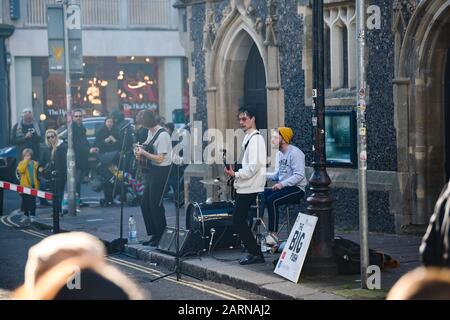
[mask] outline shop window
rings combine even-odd
[[[84,73],[80,75],[73,75],[71,80],[72,108],[79,108],[83,110],[86,116],[101,116],[108,115],[113,111],[118,109],[122,111],[125,117],[134,117],[140,110],[149,109],[159,112],[158,60],[150,57],[84,57]],[[35,103],[43,109],[47,116],[47,127],[59,128],[64,122],[66,110],[65,85],[64,75],[48,74],[48,58],[32,58],[33,90],[36,94]]]
[[[356,153],[357,149],[356,144],[356,119],[354,111],[327,111],[325,117],[325,125],[326,157],[327,165],[333,166],[354,167],[357,165],[356,158]]]

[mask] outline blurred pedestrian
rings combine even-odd
[[[29,188],[38,189],[40,185],[37,174],[38,172],[38,162],[32,159],[33,157],[33,153],[32,149],[26,148],[22,151],[22,159],[18,165],[18,171],[20,175],[20,186]],[[22,195],[22,208],[24,212],[24,216],[21,220],[21,223],[25,223],[34,222],[35,215],[36,211],[36,197],[34,196],[23,193]]]
[[[84,178],[89,170],[89,158],[90,148],[89,143],[87,139],[86,133],[86,129],[82,123],[83,115],[82,110],[77,109],[73,112],[72,131],[73,143],[73,147],[75,155],[75,170],[76,192],[80,200],[80,206],[82,205],[81,198],[81,184]],[[76,211],[79,211],[78,207]]]
[[[119,169],[127,172],[129,171],[131,162],[133,158],[133,137],[131,127],[128,120],[125,119],[123,114],[120,110],[116,110],[111,113],[111,117],[114,119],[115,125],[119,133],[119,139],[120,149],[123,154],[123,159],[121,165]]]
[[[54,235],[47,237],[29,250],[25,271],[24,284],[13,292],[13,299],[20,300],[141,300],[146,298],[142,291],[131,279],[114,267],[106,263],[105,259],[106,251],[103,243],[93,236],[82,232],[72,232]]]
[[[13,127],[11,133],[11,143],[18,146],[18,151],[17,156],[19,162],[22,152],[26,148],[30,148],[33,152],[33,160],[39,160],[39,149],[40,145],[41,133],[40,127],[38,122],[34,119],[33,114],[31,109],[27,108],[23,110],[22,119],[17,123]]]
[[[104,161],[104,159],[109,158],[107,166],[113,166],[117,165],[117,162],[121,148],[120,141],[119,132],[115,126],[114,121],[112,117],[106,117],[104,125],[98,133],[97,132],[95,143],[96,150],[99,154],[100,161]],[[114,190],[114,185],[108,180],[104,180],[103,185],[104,199],[100,200],[100,203],[106,206],[112,206],[114,197],[113,194]],[[106,169],[106,166],[100,168]]]
[[[145,111],[146,110],[140,110],[137,114],[135,119],[134,138],[134,142],[139,144],[143,144],[146,140],[148,136],[148,129],[143,126],[143,115]]]
[[[56,130],[52,129],[48,129],[45,134],[46,140],[45,139],[46,147],[42,149],[39,165],[39,171],[46,181],[50,184],[53,195],[53,205],[57,213],[62,214],[62,207],[61,205],[63,198],[67,177],[67,144],[58,137]]]

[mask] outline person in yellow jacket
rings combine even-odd
[[[22,151],[22,159],[18,165],[18,171],[20,175],[20,185],[24,187],[39,189],[39,181],[37,176],[38,170],[38,162],[33,160],[32,161],[33,153],[32,149],[27,148]],[[36,197],[31,195],[26,194],[22,194],[22,208],[24,212],[25,216],[21,220],[22,223],[29,222],[33,222],[34,220],[36,209]]]

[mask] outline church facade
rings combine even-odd
[[[440,191],[450,176],[450,148],[446,146],[450,141],[450,2],[445,0],[368,0],[368,25],[366,42],[367,76],[367,134],[369,227],[370,231],[398,233],[414,231],[427,224]],[[293,143],[302,149],[306,156],[309,178],[311,174],[312,150],[312,9],[309,1],[294,0],[179,0],[177,7],[185,22],[180,31],[181,40],[188,54],[191,116],[192,120],[202,121],[207,128],[225,129],[238,127],[236,116],[238,108],[243,105],[257,106],[259,127],[269,129],[284,126],[292,127],[295,132]],[[324,0],[324,14],[326,109],[330,124],[326,124],[327,156],[330,160],[327,170],[332,182],[331,187],[335,224],[339,229],[358,229],[358,171],[355,159],[356,135],[352,132],[356,102],[357,70],[355,1]],[[328,155],[334,148],[337,153]]]

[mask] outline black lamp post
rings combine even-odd
[[[317,216],[318,220],[314,233],[310,249],[310,258],[305,265],[305,272],[309,274],[322,275],[333,274],[337,274],[337,269],[333,254],[334,228],[334,218],[332,210],[332,199],[330,195],[329,186],[331,182],[326,170],[325,149],[325,132],[324,128],[325,112],[324,64],[323,5],[323,0],[313,0],[312,5],[313,17],[312,21],[313,25],[313,116],[312,120],[314,135],[314,156],[313,165],[314,171],[309,183],[312,194],[307,199],[308,206],[307,210],[309,214]]]

